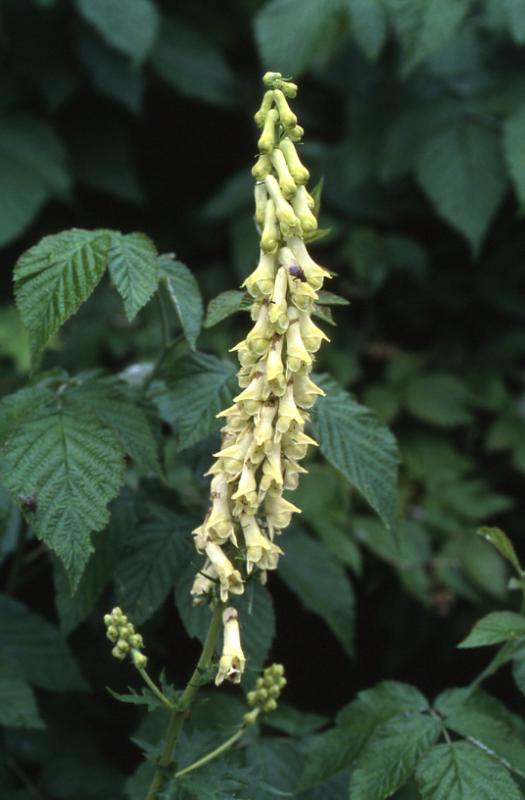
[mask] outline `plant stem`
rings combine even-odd
[[[178,778],[204,765],[213,759],[217,757],[227,750],[240,739],[246,730],[246,726],[243,725],[237,732],[215,749],[183,769],[175,773],[175,778]]]
[[[138,669],[138,671],[145,682],[158,699],[169,709],[172,711],[174,710],[174,706],[163,693],[151,678],[145,669]]]
[[[155,299],[158,307],[161,332],[161,339],[162,343],[160,351],[150,373],[142,385],[142,395],[144,395],[151,384],[158,374],[164,360],[170,350],[182,337],[178,337],[172,341],[170,339],[169,324],[165,306],[162,296],[160,287],[155,294]]]
[[[510,659],[513,652],[516,647],[516,643],[513,639],[505,643],[498,651],[483,671],[466,687],[472,692],[487,678],[493,674],[504,664]]]
[[[185,719],[186,713],[199,689],[201,676],[208,668],[213,657],[218,636],[221,628],[223,605],[219,602],[214,608],[212,617],[203,648],[195,669],[185,688],[180,701],[180,707],[172,712],[165,736],[164,748],[158,762],[146,800],[156,800],[158,793],[163,787],[167,779],[166,770],[170,763]]]

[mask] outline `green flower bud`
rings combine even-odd
[[[120,638],[117,642],[116,646],[118,650],[125,654],[129,652],[130,648],[129,643],[125,640]]]
[[[110,614],[105,614],[103,619],[106,626],[108,626],[112,625],[113,620],[113,616]]]
[[[255,707],[251,712],[247,712],[243,718],[244,725],[249,726],[255,724],[259,713],[259,709]]]
[[[277,72],[266,72],[264,75],[262,80],[264,85],[269,88],[274,88],[275,84],[280,81],[282,77],[281,73]]]
[[[248,705],[253,706],[255,706],[257,702],[257,694],[255,691],[251,691],[247,693],[247,698]]]
[[[273,96],[276,107],[276,116],[278,112],[278,117],[281,123],[286,130],[293,130],[297,124],[297,117],[291,110],[285,96],[281,90],[277,89],[273,91]]]
[[[274,108],[267,113],[263,129],[258,141],[258,148],[261,153],[270,154],[275,147],[276,139],[276,125],[279,119],[279,112]]]
[[[114,626],[110,625],[107,630],[106,634],[108,639],[113,642],[116,642],[119,637],[119,633],[118,629]]]
[[[260,154],[256,162],[251,171],[253,177],[258,181],[262,181],[267,175],[271,173],[272,166],[270,156],[266,154]]]
[[[302,164],[296,151],[296,149],[293,143],[289,138],[284,138],[279,144],[279,149],[283,155],[289,172],[296,183],[301,185],[306,184],[310,176],[308,169]]]
[[[304,134],[304,129],[300,125],[296,125],[294,128],[287,131],[287,135],[292,142],[299,142],[302,138]]]
[[[297,95],[298,90],[298,86],[294,83],[286,80],[281,80],[279,83],[279,87],[285,96],[290,99],[294,99]]]
[[[124,652],[116,645],[112,650],[112,655],[116,658],[120,660],[124,660],[126,653]]]
[[[140,651],[133,649],[131,655],[134,666],[138,669],[144,669],[147,665],[147,658],[144,654],[139,652]]]
[[[284,674],[284,666],[281,664],[276,663],[271,665],[268,669],[268,671],[270,671],[272,675],[277,676],[283,676]]]
[[[256,699],[258,704],[261,704],[267,701],[268,697],[268,694],[266,689],[265,688],[261,688],[256,690]]]
[[[253,117],[257,126],[262,128],[264,124],[268,112],[272,106],[274,101],[271,89],[264,94],[262,102],[260,107]]]
[[[277,704],[276,700],[272,698],[273,699],[270,699],[264,704],[263,709],[264,712],[269,713],[275,711],[277,708]]]
[[[271,699],[272,698],[276,699],[278,698],[280,694],[280,690],[279,686],[274,683],[268,690],[268,693]]]
[[[260,689],[264,687],[264,681],[263,677],[259,677],[256,681],[256,685],[255,683],[257,689]]]
[[[144,647],[143,637],[139,634],[136,633],[131,636],[129,640],[130,644],[133,648],[140,649]]]

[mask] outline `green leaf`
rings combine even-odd
[[[93,32],[88,29],[81,31],[77,45],[78,55],[88,74],[90,82],[95,90],[115,101],[128,110],[136,114],[140,113],[145,87],[145,81],[144,74],[125,56],[109,46]]]
[[[510,563],[521,576],[522,569],[513,544],[507,535],[500,528],[483,526],[477,530],[477,534],[482,537],[496,548],[501,555]]]
[[[233,105],[236,98],[234,74],[219,49],[215,47],[199,32],[190,28],[178,19],[163,21],[159,39],[152,57],[153,67],[161,78],[182,94],[214,105],[225,106]]]
[[[370,60],[377,59],[385,43],[387,35],[387,16],[383,0],[346,0],[351,20],[351,33],[357,44]]]
[[[524,144],[525,130],[525,105],[520,105],[505,120],[503,126],[503,149],[506,165],[510,176],[519,202],[521,206],[525,206],[525,148]]]
[[[406,76],[450,41],[468,12],[471,0],[385,0],[386,5],[390,12],[392,22],[402,48],[402,64],[401,75]]]
[[[487,128],[472,124],[463,124],[438,133],[426,141],[418,155],[416,171],[418,181],[434,205],[438,214],[461,233],[468,241],[474,253],[478,252],[491,221],[503,197],[506,187],[505,171],[497,133]]]
[[[219,422],[216,418],[217,413],[230,405],[236,384],[234,367],[231,362],[220,360],[213,356],[201,353],[196,353],[189,357],[178,360],[176,373],[168,378],[169,392],[163,396],[159,394],[154,397],[155,402],[159,405],[163,418],[175,427],[178,448],[182,450],[194,444],[219,429]]]
[[[123,480],[124,468],[123,452],[114,434],[87,411],[83,413],[77,408],[68,409],[58,406],[56,410],[48,409],[37,411],[23,420],[8,441],[1,466],[1,476],[6,487],[16,496],[36,495],[37,508],[31,520],[36,533],[62,560],[73,586],[77,584],[91,552],[90,532],[102,529],[108,522],[107,504],[117,494]]]
[[[71,654],[68,646],[56,628],[42,617],[27,610],[24,605],[6,596],[0,595],[0,616],[2,620],[0,631],[0,656],[15,664],[19,676],[38,686],[51,691],[66,691],[84,689],[86,685]]]
[[[329,722],[329,718],[320,714],[302,711],[279,701],[278,708],[265,720],[265,724],[273,728],[281,731],[291,736],[301,736],[315,731],[324,726]]]
[[[522,651],[514,660],[512,670],[514,680],[518,688],[525,697],[525,652]]]
[[[108,267],[113,281],[124,302],[124,307],[128,320],[132,321],[136,315],[147,303],[157,288],[159,277],[159,267],[158,256],[154,243],[143,233],[133,233],[124,235],[115,231],[111,238],[111,245],[108,256]]]
[[[459,379],[453,375],[438,372],[425,376],[417,377],[406,386],[405,403],[408,410],[416,417],[439,427],[453,427],[468,424],[472,418],[467,406],[469,398],[466,385]]]
[[[476,623],[469,635],[457,646],[461,648],[471,648],[491,645],[512,640],[518,637],[525,637],[525,617],[510,611],[497,611],[488,614]]]
[[[417,778],[422,800],[521,800],[521,793],[507,771],[491,757],[472,744],[463,741],[437,745],[430,750],[419,763],[417,770]]]
[[[182,262],[173,260],[172,256],[161,256],[159,261],[161,273],[167,287],[169,295],[181,324],[186,338],[192,350],[196,350],[196,342],[201,329],[203,317],[203,304],[198,284],[193,274]]]
[[[12,395],[8,395],[0,401],[0,446],[3,445],[9,434],[13,432],[24,419],[28,417],[39,408],[46,405],[49,401],[53,399],[53,393],[49,390],[41,386],[32,386],[20,390]]]
[[[158,33],[159,21],[159,16],[154,3],[149,0],[127,0],[126,4],[118,0],[75,0],[78,11],[87,22],[92,25],[108,44],[131,58],[134,62],[142,62],[150,52],[155,42]]]
[[[243,595],[237,598],[231,603],[238,609],[241,630],[243,647],[247,661],[247,671],[242,682],[252,685],[265,663],[275,635],[275,615],[272,597],[267,588],[252,581],[246,588]]]
[[[7,244],[25,231],[46,201],[54,194],[64,194],[69,190],[70,180],[66,167],[66,157],[62,144],[52,129],[37,119],[29,117],[10,117],[2,116],[0,124],[0,207],[2,211],[0,218],[0,246]]]
[[[397,451],[394,438],[388,429],[380,423],[372,412],[357,403],[329,375],[322,375],[316,380],[327,393],[326,397],[320,398],[313,411],[312,420],[315,435],[319,441],[321,451],[332,465],[336,467],[364,497],[388,527],[393,525],[396,507]]]
[[[245,300],[246,296],[244,292],[236,290],[227,290],[219,294],[208,303],[204,324],[204,328],[208,328],[212,327],[240,310],[246,310],[245,305]]]
[[[326,0],[322,3],[317,0],[269,0],[255,16],[255,36],[260,56],[267,69],[277,70],[285,74],[299,75],[318,58],[331,50],[341,33],[341,23],[344,18],[344,7],[340,0]]]
[[[29,333],[32,359],[34,364],[51,337],[91,294],[100,280],[106,267],[111,238],[107,232],[74,229],[43,238],[39,243],[24,253],[17,262],[14,273],[16,302],[24,323]]]
[[[347,654],[352,657],[354,650],[354,632],[355,616],[353,588],[344,570],[330,555],[325,548],[300,530],[294,530],[287,533],[284,545],[286,553],[279,566],[279,575],[290,589],[298,596],[305,608],[320,616],[338,639]]]
[[[516,44],[521,45],[525,43],[525,3],[521,0],[502,0],[502,6],[506,14],[511,34]]]
[[[192,551],[190,533],[194,526],[194,522],[186,517],[164,513],[161,517],[144,523],[139,527],[129,532],[125,549],[120,556],[116,571],[116,583],[119,603],[137,624],[141,624],[152,616],[163,602],[185,566]]]
[[[30,687],[19,675],[16,668],[7,661],[0,659],[0,725],[7,727],[42,728],[46,727],[39,715],[34,693]]]
[[[432,717],[421,714],[413,714],[409,716],[397,716],[379,727],[373,734],[359,756],[351,779],[350,794],[353,800],[385,800],[406,783],[412,774],[421,756],[430,749],[441,733],[441,727],[438,721]]]

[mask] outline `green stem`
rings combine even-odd
[[[501,666],[508,661],[516,645],[515,640],[508,640],[503,646],[495,655],[484,670],[471,682],[467,688],[471,691],[473,691],[487,678],[496,672],[499,668]]]
[[[157,768],[145,800],[156,800],[158,793],[163,787],[167,778],[166,770],[172,759],[174,750],[186,717],[186,713],[199,689],[201,676],[208,668],[213,657],[218,636],[221,629],[223,605],[219,602],[214,608],[212,617],[204,645],[195,669],[185,688],[180,701],[180,706],[177,710],[172,712],[166,732],[163,750],[157,764]]]
[[[246,726],[243,725],[240,729],[222,744],[215,749],[196,761],[190,765],[175,773],[175,778],[178,778],[194,770],[199,768],[220,755],[227,750],[240,739],[246,730]]]
[[[145,682],[154,694],[170,711],[174,711],[174,705],[170,702],[159,688],[151,678],[145,669],[138,669],[138,671]]]
[[[159,288],[154,296],[158,307],[161,332],[161,339],[162,343],[160,351],[150,373],[142,385],[142,394],[144,395],[152,382],[156,378],[165,359],[170,350],[178,340],[170,341],[169,324],[165,307],[160,288]]]

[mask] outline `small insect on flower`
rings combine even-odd
[[[288,267],[288,271],[292,278],[296,280],[300,280],[302,282],[306,282],[306,277],[304,271],[298,264],[294,264]]]

